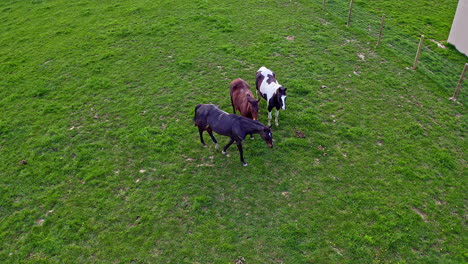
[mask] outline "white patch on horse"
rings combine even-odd
[[[284,96],[281,96],[282,104],[282,108],[284,111],[286,107],[285,104],[285,100],[286,96],[282,95]]]

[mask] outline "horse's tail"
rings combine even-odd
[[[237,79],[233,80],[230,84],[230,95],[231,105],[233,109],[233,113],[236,114],[236,111],[234,105],[233,99],[233,95],[234,89],[236,85],[236,81],[239,79]]]
[[[231,104],[233,109],[233,113],[236,114],[236,110],[234,104],[232,96],[232,92],[230,98],[231,96]]]
[[[203,105],[199,104],[197,105],[196,105],[194,113],[194,117],[193,120],[195,126],[196,126],[197,112],[198,108],[199,108]]]

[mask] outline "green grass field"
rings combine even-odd
[[[444,263],[468,263],[466,225],[467,208],[466,117],[466,89],[462,89],[459,102],[448,101],[458,80],[445,87],[425,72],[406,69],[415,57],[405,57],[387,46],[375,48],[375,39],[367,37],[365,28],[345,26],[346,19],[322,8],[322,1],[289,0],[259,1],[162,0],[152,1],[121,0],[117,1],[3,0],[0,5],[0,262],[5,263]],[[280,83],[288,88],[287,110],[280,113],[280,127],[273,127],[274,148],[270,150],[259,137],[244,142],[244,154],[249,167],[242,167],[236,147],[232,145],[225,157],[204,134],[209,148],[202,147],[192,120],[196,103],[213,103],[230,113],[229,81],[241,77],[254,87],[255,72],[262,65],[274,70]],[[447,40],[457,0],[392,2],[372,0],[355,2],[356,8],[373,15],[385,11],[393,20],[393,29],[405,34],[413,30],[439,41]],[[440,53],[461,71],[467,58],[450,47]],[[267,122],[266,102],[261,101],[260,122]],[[228,138],[217,135],[220,145],[227,144]],[[342,0],[345,11],[350,2]]]

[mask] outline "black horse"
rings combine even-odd
[[[225,154],[227,149],[235,142],[236,142],[240,155],[240,159],[244,167],[248,165],[243,158],[242,142],[248,134],[260,134],[260,135],[270,148],[273,147],[271,129],[257,121],[233,114],[230,114],[220,109],[215,105],[211,104],[198,104],[195,108],[195,114],[194,121],[199,130],[201,143],[206,147],[203,137],[203,131],[207,131],[218,149],[218,145],[217,141],[213,135],[213,131],[217,133],[231,138],[228,144],[223,149],[222,153]]]

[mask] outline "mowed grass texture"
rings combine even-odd
[[[0,263],[463,263],[468,261],[466,250],[466,108],[464,102],[449,102],[453,90],[438,85],[421,72],[406,69],[408,60],[375,45],[355,28],[347,28],[342,19],[322,10],[322,1],[130,1],[1,1],[0,11]],[[242,168],[235,145],[223,156],[205,134],[208,149],[202,147],[192,120],[196,103],[213,103],[230,113],[229,82],[235,78],[244,78],[253,88],[256,69],[265,66],[275,71],[279,82],[289,89],[285,110],[279,114],[280,127],[273,127],[274,148],[270,150],[259,137],[244,142],[244,154],[249,166]],[[450,18],[457,1],[447,1],[447,6],[437,5],[438,11]],[[450,21],[430,29],[437,36],[448,35]],[[261,101],[260,122],[267,122],[266,102]],[[414,16],[413,26],[423,30],[428,25]],[[432,7],[433,1],[415,1],[414,5]],[[220,145],[227,144],[228,138],[216,135]],[[462,61],[463,57],[451,49],[450,54]]]

